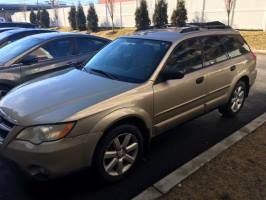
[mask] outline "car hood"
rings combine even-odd
[[[26,83],[14,89],[3,98],[0,103],[0,112],[3,117],[7,118],[12,122],[18,125],[24,126],[62,122],[76,113],[84,109],[134,88],[138,86],[137,84],[122,82],[98,76],[79,70],[72,70],[64,73],[60,73],[54,74],[47,78],[47,76],[37,80]]]

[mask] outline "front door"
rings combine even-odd
[[[182,70],[185,74],[184,78],[180,79],[164,81],[160,81],[154,85],[154,115],[155,131],[157,134],[177,125],[178,124],[197,115],[204,113],[204,108],[206,88],[205,73],[203,69],[202,62],[202,49],[200,41],[197,39],[189,39],[180,43],[175,49],[166,63],[166,67],[175,68],[179,70]]]

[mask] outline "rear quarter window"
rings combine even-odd
[[[250,48],[249,47],[242,37],[239,35],[233,35],[231,36],[222,36],[222,40],[227,50],[230,57],[231,58],[232,58],[243,55],[250,52]]]

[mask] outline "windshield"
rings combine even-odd
[[[0,62],[1,64],[5,64],[16,57],[22,54],[26,51],[33,47],[40,42],[38,41],[40,40],[31,37],[27,37],[20,40],[18,40],[7,45],[1,48],[0,49]]]
[[[101,74],[110,75],[107,77],[114,77],[118,80],[123,81],[137,83],[141,83],[147,81],[157,67],[163,57],[171,45],[171,43],[162,41],[144,39],[126,38],[121,38],[116,40],[104,48],[98,53],[86,64],[85,69],[87,72],[94,73],[101,72]]]
[[[2,32],[0,35],[0,40],[6,39],[5,38],[10,36],[14,34],[15,33],[14,30],[10,30],[8,31]]]

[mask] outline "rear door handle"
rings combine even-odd
[[[230,67],[230,71],[232,71],[236,70],[236,66],[234,65]]]
[[[204,77],[201,77],[196,79],[196,84],[200,84],[203,83],[204,79]]]

